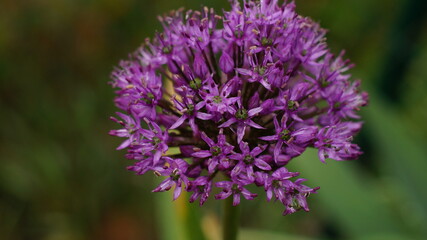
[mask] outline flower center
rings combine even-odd
[[[192,104],[188,104],[187,107],[187,112],[185,112],[189,115],[193,115],[194,111],[194,105]]]
[[[302,56],[306,56],[307,54],[307,50],[305,49],[301,52]]]
[[[180,177],[179,171],[178,169],[174,169],[172,172],[172,174],[170,176],[173,181],[177,181]]]
[[[200,89],[201,87],[201,79],[199,78],[195,78],[194,80],[190,81],[189,85],[191,89],[196,90]]]
[[[236,118],[242,120],[244,120],[248,118],[248,114],[246,109],[243,108],[239,109],[236,113]]]
[[[158,137],[153,137],[152,139],[153,145],[158,145],[161,141],[162,140]]]
[[[282,130],[280,134],[279,134],[281,139],[285,141],[288,141],[290,138],[290,131],[286,129]]]
[[[153,99],[154,99],[154,95],[150,92],[147,93],[145,98],[142,98],[142,102],[143,101],[148,104],[152,103]]]
[[[263,37],[261,41],[262,46],[271,46],[273,42],[273,40],[266,37]]]
[[[212,147],[211,151],[213,156],[218,156],[222,152],[220,147],[216,146]]]
[[[297,109],[297,105],[298,105],[296,101],[290,100],[289,100],[287,104],[288,109],[292,111],[295,111]]]
[[[341,107],[342,103],[341,102],[338,102],[334,103],[333,107],[335,110],[339,110]]]
[[[197,188],[199,192],[203,192],[205,190],[205,186],[203,185],[198,185]]]
[[[255,72],[256,72],[260,75],[264,75],[266,70],[266,68],[264,67],[258,66],[256,67],[255,68]]]
[[[172,46],[166,46],[162,48],[162,53],[167,54],[171,53],[173,48]]]
[[[273,180],[272,182],[272,186],[275,188],[279,188],[283,186],[282,185],[281,181],[277,180]]]
[[[252,164],[254,160],[254,158],[252,156],[248,154],[248,155],[245,156],[243,161],[247,164]]]
[[[231,188],[234,193],[236,193],[241,192],[238,185],[237,184],[233,184],[232,188]]]
[[[243,35],[243,31],[239,30],[235,30],[237,31],[234,31],[234,36],[237,38],[241,38]]]
[[[322,79],[320,83],[321,87],[324,88],[328,87],[330,84],[331,83],[325,80],[327,79]]]
[[[217,104],[222,102],[222,97],[220,96],[214,96],[213,99],[214,102],[217,103]]]

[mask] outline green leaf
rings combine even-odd
[[[313,240],[315,239],[305,237],[288,235],[280,233],[265,231],[254,230],[248,229],[241,229],[240,234],[239,232],[238,239],[241,240],[258,240],[262,239],[269,240]]]
[[[353,162],[343,162],[327,160],[327,164],[321,163],[318,159],[316,150],[312,149],[308,149],[302,156],[292,162],[293,169],[302,172],[301,177],[309,179],[308,185],[313,185],[322,187],[317,194],[311,196],[310,201],[314,198],[319,199],[325,207],[323,214],[339,228],[343,229],[344,233],[349,236],[358,237],[371,234],[386,232],[400,232],[399,224],[393,217],[392,210],[387,208],[384,204],[375,188],[374,182],[366,176],[362,178],[363,174],[357,171]]]
[[[387,176],[389,181],[402,193],[402,201],[398,205],[409,205],[409,213],[407,217],[412,218],[416,223],[411,223],[419,226],[413,228],[417,231],[422,231],[423,234],[427,234],[427,229],[422,227],[427,220],[427,189],[425,185],[427,182],[427,176],[426,172],[427,166],[427,152],[425,148],[425,144],[410,136],[408,123],[407,125],[398,113],[393,111],[371,94],[371,99],[372,103],[365,115],[367,133],[373,142],[375,142],[375,150],[380,162],[380,170],[383,176]],[[409,223],[409,220],[404,221]]]

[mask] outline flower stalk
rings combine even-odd
[[[238,206],[233,206],[233,198],[229,198],[223,201],[223,221],[222,225],[223,233],[223,240],[236,240],[238,235],[239,225],[240,207]]]

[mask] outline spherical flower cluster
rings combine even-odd
[[[184,190],[191,193],[190,202],[198,200],[202,204],[207,200],[215,187],[219,189],[216,199],[233,198],[233,205],[239,205],[241,197],[251,200],[257,196],[246,188],[249,184],[264,188],[267,200],[278,200],[285,205],[284,215],[289,214],[301,209],[308,211],[306,197],[318,189],[305,186],[298,173],[288,171],[286,167],[289,161],[300,155],[309,147],[316,148],[321,162],[328,158],[339,160],[356,159],[361,153],[358,146],[352,143],[352,136],[361,129],[361,123],[354,120],[359,118],[356,112],[367,103],[367,94],[359,92],[359,82],[350,81],[350,75],[345,73],[351,66],[347,60],[332,55],[325,42],[325,30],[310,19],[295,14],[295,3],[285,3],[280,6],[277,0],[254,1],[248,0],[241,4],[237,1],[232,1],[232,9],[222,16],[216,15],[212,9],[205,8],[201,11],[173,11],[168,16],[159,17],[164,29],[163,33],[158,33],[152,41],[148,40],[127,60],[122,62],[112,75],[112,86],[118,89],[115,103],[124,113],[116,113],[121,119],[111,118],[123,127],[118,130],[112,130],[110,134],[126,139],[117,149],[127,148],[126,158],[136,161],[129,169],[141,175],[149,171],[166,178],[153,192],[161,192],[174,188],[174,200]],[[180,149],[171,153],[170,148]],[[216,175],[222,175],[219,182]]]

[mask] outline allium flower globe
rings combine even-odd
[[[323,162],[328,158],[339,160],[356,159],[361,153],[359,147],[352,143],[352,136],[362,128],[357,111],[367,103],[367,94],[359,91],[359,81],[350,81],[350,75],[345,73],[352,65],[340,55],[336,57],[330,52],[325,41],[325,30],[310,19],[296,14],[294,2],[279,5],[277,0],[254,1],[248,0],[242,4],[232,0],[232,10],[217,16],[213,10],[205,7],[202,11],[178,10],[159,18],[164,28],[163,33],[157,33],[153,40],[147,40],[128,60],[122,61],[112,74],[112,86],[118,89],[115,103],[122,111],[114,120],[123,127],[118,130],[111,130],[110,134],[126,139],[117,149],[127,149],[126,157],[136,161],[129,169],[141,175],[149,171],[166,178],[152,191],[161,192],[174,188],[174,200],[184,191],[191,192],[190,202],[198,200],[201,205],[209,198],[215,187],[220,189],[214,197],[218,199],[233,198],[233,205],[239,205],[241,197],[251,200],[258,196],[247,189],[248,185],[255,185],[265,189],[267,200],[277,199],[285,206],[284,215],[301,210],[309,211],[306,198],[318,189],[303,185],[304,179],[298,177],[300,173],[287,171],[286,165],[309,147],[317,148],[319,159]],[[180,149],[172,154],[168,151],[173,147]]]

